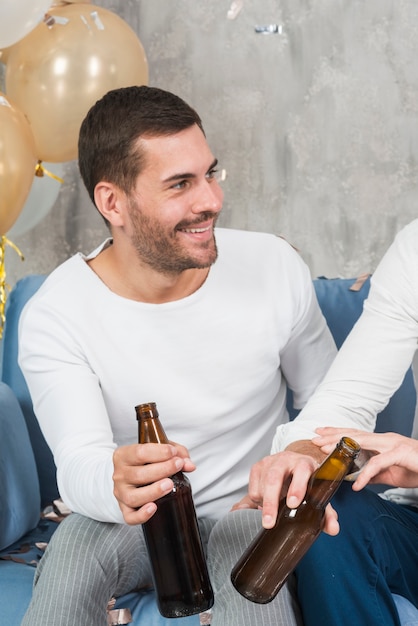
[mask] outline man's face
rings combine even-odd
[[[166,274],[177,274],[187,269],[208,267],[215,262],[217,255],[216,245],[213,231],[217,217],[222,207],[223,193],[216,179],[216,160],[210,150],[202,131],[196,125],[174,135],[140,139],[141,146],[145,151],[145,166],[137,180],[135,190],[129,195],[129,213],[131,221],[131,240],[141,260],[158,272]]]

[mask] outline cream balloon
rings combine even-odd
[[[15,43],[24,37],[39,24],[50,6],[51,0],[3,0],[0,4],[0,48],[7,47]]]
[[[134,32],[123,19],[108,10],[89,4],[76,3],[50,9],[50,27],[45,22],[41,24],[10,51],[6,67],[6,91],[26,115],[30,123],[35,140],[38,158],[47,162],[60,162],[76,159],[79,128],[82,121],[90,107],[110,89],[138,84],[146,84],[148,80],[148,66],[143,46]]]
[[[12,239],[16,237],[24,234],[35,227],[38,223],[42,221],[51,210],[59,194],[61,187],[61,182],[45,173],[43,176],[34,176],[30,191],[25,203],[16,221],[8,233],[8,237]],[[64,168],[62,164],[58,163],[42,163],[43,168],[62,180]]]
[[[23,114],[7,96],[0,92],[0,126],[1,130],[0,137],[0,235],[4,235],[11,227],[17,219],[28,196],[33,179],[37,160],[33,136],[29,125]]]

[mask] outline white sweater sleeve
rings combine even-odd
[[[294,422],[279,426],[273,442],[272,452],[282,450],[293,441],[312,438],[318,426],[339,426],[374,430],[376,415],[386,406],[390,398],[402,383],[405,374],[412,361],[417,346],[418,326],[418,221],[414,221],[399,234],[379,265],[372,279],[370,294],[365,304],[363,313],[341,349],[323,382]]]
[[[71,510],[100,521],[123,523],[123,518],[116,499],[113,494],[113,452],[116,447],[99,383],[96,376],[87,363],[72,334],[72,329],[62,323],[52,311],[41,302],[24,309],[20,323],[20,340],[19,361],[24,373],[34,404],[34,409],[48,444],[53,452],[57,469],[57,479],[60,495]]]

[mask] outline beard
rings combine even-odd
[[[209,211],[200,214],[199,218],[193,222],[181,222],[172,231],[168,231],[157,221],[141,213],[135,202],[131,207],[130,213],[133,227],[133,233],[131,240],[141,261],[159,273],[170,275],[176,275],[188,269],[201,269],[209,267],[216,261],[218,253],[214,234],[210,240],[203,242],[193,251],[188,251],[179,241],[177,233],[182,229],[196,227],[209,219],[214,219],[213,226],[215,225],[218,215]]]

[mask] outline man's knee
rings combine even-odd
[[[254,509],[244,509],[232,512],[227,515],[216,523],[210,535],[208,543],[208,565],[212,576],[217,577],[221,575],[222,577],[229,576],[231,569],[261,527],[261,512]]]

